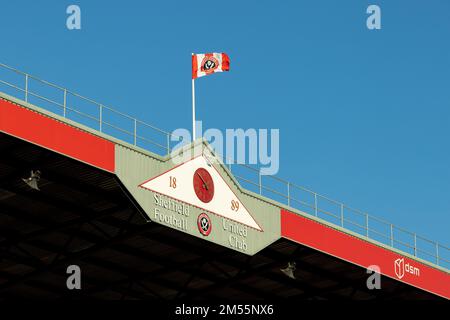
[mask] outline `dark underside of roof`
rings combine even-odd
[[[259,300],[276,299],[290,300],[345,299],[353,300],[380,299],[440,299],[434,295],[386,277],[381,278],[382,290],[368,290],[366,284],[368,275],[364,269],[304,246],[282,239],[252,257],[237,252],[148,221],[118,180],[114,175],[10,136],[0,133],[0,299],[28,298],[33,299],[136,299],[173,300],[184,298],[196,300],[225,299]],[[81,267],[81,290],[67,290],[67,268],[70,264]],[[43,173],[39,185],[41,191],[32,190],[21,179],[30,176],[30,170],[39,170]],[[289,278],[280,271],[291,261],[296,261],[295,279]]]

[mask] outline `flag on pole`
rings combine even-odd
[[[208,53],[204,54],[192,54],[192,79],[196,79],[196,78],[204,76],[217,72],[229,71],[230,61],[228,55],[224,53]]]

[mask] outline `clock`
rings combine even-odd
[[[213,199],[214,193],[214,183],[212,178],[210,174],[206,169],[202,168],[198,168],[195,172],[193,178],[193,185],[195,193],[199,200],[205,203],[209,203]]]

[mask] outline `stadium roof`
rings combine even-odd
[[[169,159],[144,149],[138,144],[153,141],[137,133],[137,120],[130,143],[105,134],[106,126],[121,129],[105,119],[106,114],[102,113],[97,124],[102,133],[70,118],[81,113],[67,103],[64,90],[63,116],[44,110],[45,104],[54,101],[31,92],[25,87],[25,101],[1,93],[0,110],[0,297],[47,297],[169,299],[184,297],[199,298],[253,298],[370,299],[423,298],[450,297],[449,274],[447,269],[420,257],[420,249],[415,235],[411,254],[393,247],[394,236],[388,237],[388,243],[375,239],[367,225],[362,234],[338,224],[343,216],[337,216],[338,222],[325,219],[327,211],[318,207],[316,193],[311,213],[294,205],[295,198],[287,197],[288,205],[263,195],[261,183],[255,192],[243,187],[244,178],[220,164],[214,167],[219,175],[248,207],[264,231],[250,230],[247,239],[249,252],[227,247],[228,233],[214,229],[213,236],[206,237],[195,230],[182,232],[152,219],[148,193],[137,186],[146,179],[171,169]],[[66,267],[75,263],[83,269],[83,290],[75,293],[66,289]],[[381,266],[383,290],[369,290],[366,285],[367,267],[373,264]],[[41,191],[32,190],[21,180],[37,169],[43,173],[39,185]],[[296,262],[295,279],[287,278],[280,270],[290,262]],[[442,265],[448,262],[439,251],[432,258]],[[29,103],[32,95],[44,102],[38,106]],[[220,225],[220,216],[211,215],[213,225]],[[449,249],[436,244],[440,251]]]

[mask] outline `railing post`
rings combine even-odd
[[[287,182],[287,198],[288,206],[291,206],[290,199],[290,182]]]
[[[414,233],[414,256],[417,257],[417,235],[418,234]]]
[[[103,106],[101,103],[99,106],[99,131],[102,132],[102,128],[103,116]]]
[[[391,247],[394,247],[394,237],[393,228],[393,224],[390,224],[390,237]]]
[[[25,74],[25,102],[28,102],[28,83],[29,75],[27,74]]]
[[[63,116],[65,119],[66,115],[67,99],[67,89],[64,89],[63,102]]]
[[[137,143],[137,120],[138,119],[134,118],[134,144],[136,147]]]
[[[368,239],[369,235],[369,216],[366,212],[366,236]]]
[[[436,263],[439,267],[439,260],[440,262],[439,255],[439,245],[437,241],[436,243]]]
[[[314,193],[314,205],[315,215],[317,218],[318,214],[318,202],[317,193]]]
[[[170,133],[167,133],[167,153],[169,156],[170,152]]]
[[[341,227],[344,227],[344,205],[342,202],[340,206],[341,206]]]
[[[258,171],[259,181],[259,194],[262,195],[262,181],[261,170]]]

